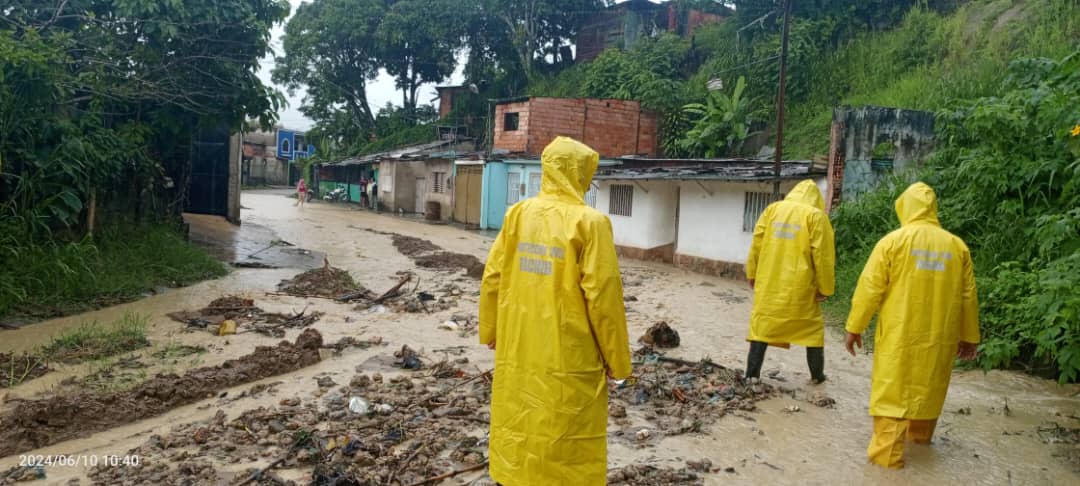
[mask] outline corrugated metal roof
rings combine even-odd
[[[708,180],[731,181],[770,181],[777,180],[772,162],[740,160],[717,161],[713,160],[708,163],[677,167],[620,168],[603,170],[593,178],[599,180]],[[785,162],[781,169],[780,180],[805,178],[812,174],[810,162]]]

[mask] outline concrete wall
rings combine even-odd
[[[701,185],[691,182],[682,182],[680,205],[680,215],[677,254],[718,262],[741,265],[745,264],[753,236],[752,231],[743,231],[743,219],[747,192],[772,192],[774,186],[770,183],[747,183],[702,181]],[[785,181],[781,186],[781,191],[786,194],[800,181]],[[823,177],[815,181],[820,189],[826,184]]]
[[[434,159],[426,162],[425,173],[427,194],[426,201],[430,202],[432,201],[440,203],[440,219],[444,221],[449,221],[453,213],[453,197],[454,193],[453,184],[453,166],[450,160],[446,159]],[[441,172],[443,175],[443,185],[441,193],[435,192],[434,182],[435,180],[434,172]],[[426,212],[426,207],[418,209],[418,212]]]
[[[378,199],[381,210],[397,212],[401,210],[407,213],[416,212],[416,177],[425,177],[425,163],[416,161],[382,161],[379,167],[379,195]]]
[[[229,141],[229,157],[228,161],[229,167],[228,173],[227,220],[234,224],[239,225],[241,222],[240,200],[241,190],[241,169],[240,165],[243,151],[241,134],[237,133],[230,136]]]
[[[494,140],[494,148],[511,152],[539,155],[550,142],[559,136],[571,137],[590,146],[603,157],[617,157],[627,155],[639,155],[656,156],[658,152],[658,139],[657,135],[658,119],[655,113],[642,110],[637,101],[557,98],[533,98],[525,102],[501,104],[497,106]],[[506,113],[518,113],[518,130],[506,131],[504,125]]]
[[[898,174],[917,169],[932,152],[934,147],[934,114],[929,112],[870,106],[856,108],[838,108],[834,110],[832,142],[829,173],[830,187],[828,200],[849,200],[871,189],[894,174]],[[892,153],[885,157],[875,156],[874,152],[879,143],[892,145]]]
[[[631,253],[637,250],[647,251],[674,244],[676,236],[676,212],[678,184],[672,181],[654,181],[642,182],[640,186],[628,181],[605,181],[598,181],[599,188],[596,200],[596,208],[610,218],[613,228],[615,244]],[[613,184],[633,186],[631,217],[610,214],[610,200],[611,188]]]

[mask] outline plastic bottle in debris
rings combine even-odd
[[[370,405],[368,401],[361,397],[355,396],[350,398],[348,407],[350,411],[356,414],[365,415],[370,412]]]

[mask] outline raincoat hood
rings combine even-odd
[[[598,167],[599,159],[598,153],[582,143],[567,137],[559,136],[544,149],[542,156],[542,176],[541,195],[551,197],[568,202],[584,204],[584,196]]]
[[[940,225],[937,212],[938,208],[935,191],[923,182],[917,182],[904,191],[894,204],[901,226],[907,225],[918,222],[925,222]]]
[[[784,200],[805,204],[825,212],[825,204],[819,189],[813,180],[807,179],[796,185],[786,196]]]

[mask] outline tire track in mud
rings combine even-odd
[[[173,374],[161,374],[126,391],[107,393],[81,392],[31,400],[21,401],[0,416],[0,457],[5,457],[68,440],[85,437],[94,433],[159,415],[178,407],[216,396],[221,390],[266,378],[295,371],[320,362],[319,350],[323,343],[321,333],[309,328],[298,336],[294,344],[284,340],[276,346],[259,346],[252,353],[217,366],[194,369],[181,376]]]

